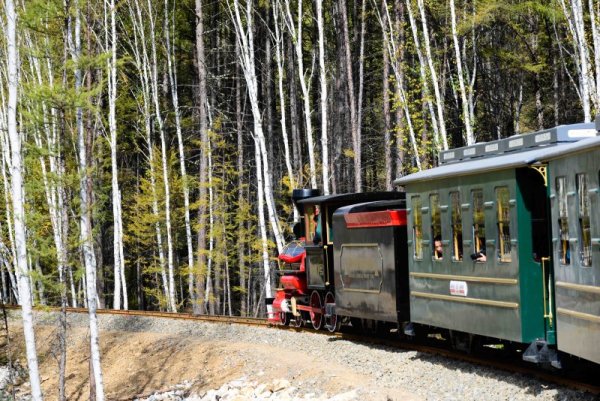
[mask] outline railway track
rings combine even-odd
[[[341,332],[317,331],[318,334],[356,342],[399,349],[406,351],[414,351],[431,355],[442,356],[446,358],[512,373],[516,373],[535,378],[539,380],[600,396],[600,384],[597,379],[598,375],[592,374],[590,378],[584,379],[567,375],[561,370],[545,370],[533,364],[513,359],[500,358],[491,351],[484,354],[469,354],[441,346],[403,340],[389,336],[369,336],[355,333]],[[96,314],[103,315],[119,315],[149,317],[210,322],[225,324],[237,324],[251,326],[258,326],[272,329],[299,332],[315,332],[312,328],[277,325],[271,323],[262,318],[234,317],[218,315],[196,315],[189,313],[180,313],[151,311],[98,309]],[[39,307],[34,310],[41,312],[61,312],[59,307]],[[67,313],[88,314],[87,309],[68,307]],[[5,305],[5,309],[18,310],[20,306]]]

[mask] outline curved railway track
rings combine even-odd
[[[377,337],[360,334],[341,332],[318,331],[319,334],[357,342],[429,354],[513,373],[521,374],[551,383],[600,396],[600,383],[598,383],[597,375],[587,378],[570,377],[560,370],[545,370],[535,365],[518,360],[502,358],[493,358],[493,353],[481,354],[469,354],[440,346],[410,341],[389,337]],[[189,313],[182,313],[132,310],[119,310],[99,309],[96,314],[105,315],[120,315],[165,318],[170,319],[191,320],[227,324],[237,324],[251,326],[261,326],[267,328],[300,332],[315,332],[313,328],[275,325],[262,318],[234,317],[219,315],[196,315]],[[44,307],[34,309],[40,312],[61,312],[59,307]],[[88,314],[87,309],[68,307],[66,313],[73,313]],[[20,306],[5,305],[5,309],[18,310]]]

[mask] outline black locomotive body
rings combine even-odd
[[[357,319],[364,325],[374,325],[378,322],[400,322],[409,320],[408,289],[406,255],[406,219],[405,201],[381,201],[342,207],[333,214],[334,248],[334,281],[336,293],[335,313],[341,316]]]

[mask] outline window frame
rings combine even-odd
[[[499,263],[512,263],[511,226],[510,199],[510,190],[508,186],[504,185],[505,186],[499,186],[494,188],[496,207],[496,233],[497,239],[496,256]],[[505,193],[501,196],[501,192]]]
[[[485,251],[486,257],[486,261],[473,260],[477,263],[487,263],[487,258],[486,233],[485,231],[486,223],[484,201],[484,193],[483,188],[476,188],[471,190],[470,197],[471,195],[472,211],[472,246],[473,254],[478,254],[483,251]],[[480,203],[476,202],[476,194],[480,194],[481,201]],[[480,206],[479,214],[481,215],[482,219],[477,219],[478,211],[478,206]],[[481,226],[480,222],[484,223]]]
[[[591,216],[590,210],[591,208],[591,201],[589,191],[589,178],[587,173],[576,173],[575,177],[577,200],[577,215],[579,240],[578,241],[578,259],[582,268],[589,268],[593,266],[592,262],[593,252],[591,237],[592,239]],[[587,239],[584,233],[583,219],[587,218]],[[585,185],[581,188],[580,178],[583,178]],[[587,214],[586,216],[582,214],[587,208]],[[588,204],[586,206],[583,201]],[[587,249],[587,256],[586,253],[586,247]]]
[[[463,225],[461,203],[460,191],[451,191],[449,193],[450,215],[452,242],[452,258],[453,262],[461,262],[464,256],[463,239]]]
[[[420,195],[411,195],[412,219],[413,251],[413,259],[418,261],[423,260],[423,221],[422,204],[422,200]]]
[[[440,257],[437,257],[435,249],[435,242],[438,235],[443,249],[443,238],[442,221],[442,217],[440,201],[440,194],[437,192],[429,194],[429,200],[430,220],[431,224],[430,228],[431,248],[431,252],[432,260],[437,261],[441,261],[444,259],[443,250]],[[440,228],[436,231],[433,227],[437,227]],[[437,200],[434,203],[433,199]]]
[[[558,222],[557,226],[558,230],[558,261],[561,266],[571,266],[571,260],[570,230],[569,223],[569,207],[567,185],[567,176],[559,176],[555,178],[555,186],[557,205]],[[566,232],[562,231],[565,226],[566,228]],[[562,181],[562,185],[558,184]]]

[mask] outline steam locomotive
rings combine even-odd
[[[441,152],[439,167],[398,178],[394,183],[400,191],[322,196],[315,190],[294,190],[292,198],[303,219],[295,228],[296,240],[287,245],[279,257],[280,284],[272,303],[271,321],[278,324],[302,325],[309,322],[316,329],[338,330],[346,324],[370,330],[396,328],[405,335],[442,330],[455,348],[468,349],[476,342],[503,343],[522,348],[524,360],[561,367],[561,353],[570,354],[600,365],[600,266],[600,115],[595,124],[573,124]]]

